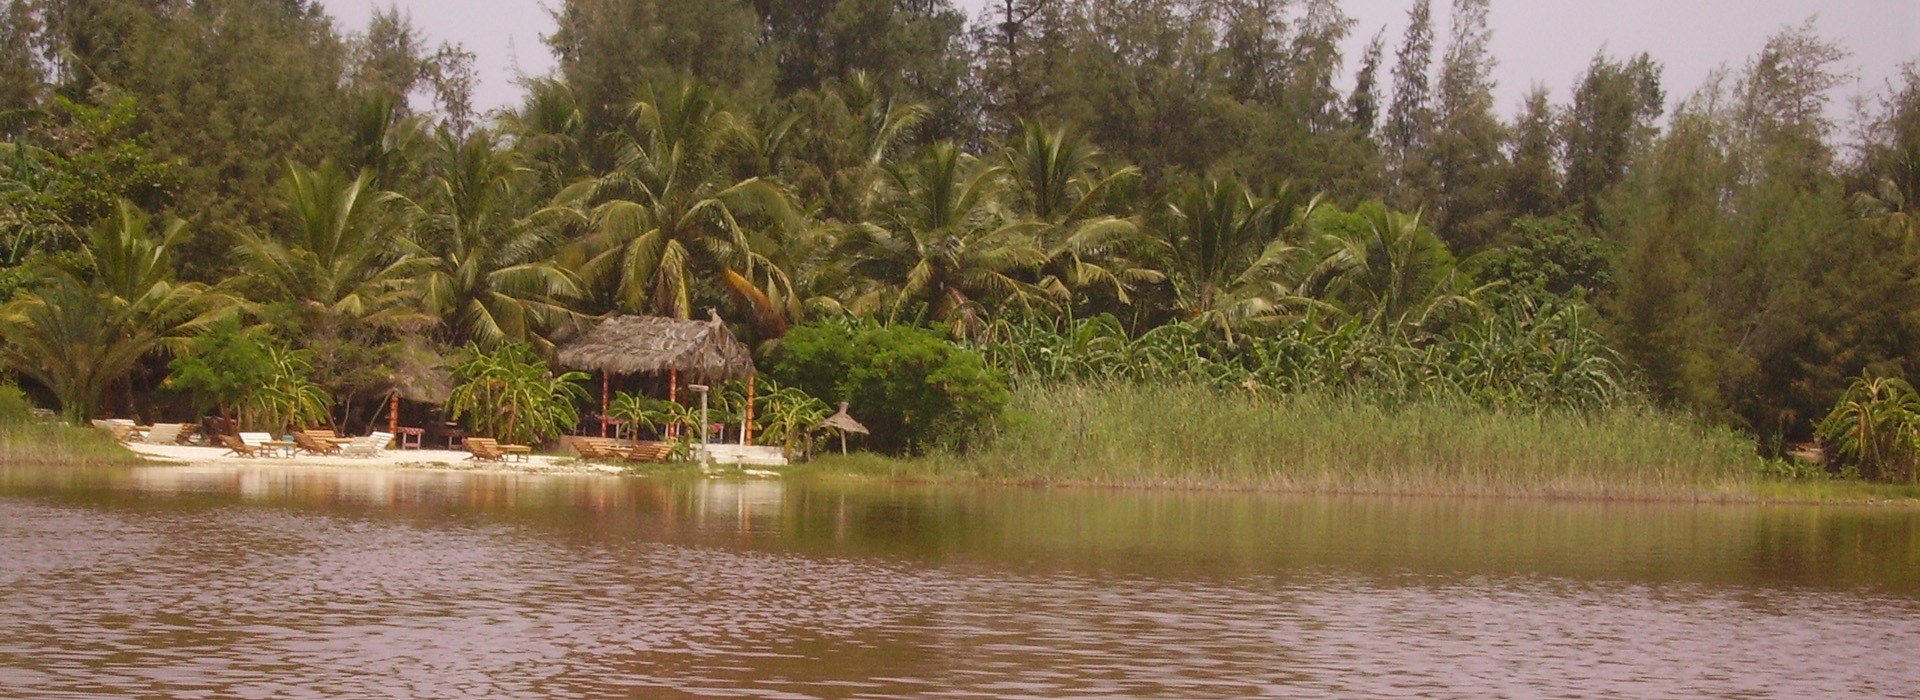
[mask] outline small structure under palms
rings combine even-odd
[[[849,403],[845,401],[840,401],[837,412],[820,423],[816,428],[835,430],[839,435],[841,450],[843,454],[847,454],[847,444],[846,437],[847,433],[870,434],[867,428],[849,415],[848,411]]]

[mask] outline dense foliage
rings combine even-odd
[[[1046,321],[1000,325],[982,348],[996,366],[1007,367],[1025,377],[1051,381],[1197,384],[1250,395],[1335,391],[1383,401],[1463,400],[1493,408],[1601,408],[1618,402],[1631,391],[1632,380],[1592,326],[1592,311],[1576,304],[1549,301],[1548,306],[1515,308],[1450,327],[1445,333],[1412,335],[1382,329],[1353,320],[1332,327],[1304,319],[1228,342],[1206,328],[1187,323],[1165,324],[1134,339],[1111,315],[1053,325]]]
[[[767,373],[783,384],[828,401],[846,401],[860,409],[856,417],[872,431],[871,445],[885,452],[922,452],[936,447],[964,450],[1007,405],[1010,396],[1004,379],[977,352],[952,344],[933,331],[903,326],[886,327],[839,324],[810,324],[793,328],[774,353]]]
[[[312,0],[0,0],[0,362],[76,422],[103,410],[149,412],[170,358],[217,319],[241,311],[299,345],[339,422],[389,395],[408,360],[524,345],[536,359],[583,322],[612,311],[694,317],[716,308],[756,348],[823,321],[942,329],[1022,377],[1182,379],[1220,387],[1374,393],[1388,400],[1449,395],[1487,406],[1603,406],[1631,392],[1754,434],[1769,453],[1810,438],[1855,377],[1911,377],[1920,350],[1920,68],[1907,66],[1843,128],[1831,118],[1847,52],[1806,25],[1785,27],[1756,54],[1699,86],[1666,86],[1657,56],[1598,54],[1565,97],[1535,90],[1508,120],[1494,102],[1488,0],[1410,0],[1406,31],[1343,51],[1359,28],[1336,0],[1005,0],[969,20],[947,0],[565,0],[554,5],[556,73],[527,80],[524,102],[497,115],[475,113],[471,53],[427,43],[405,15],[381,11],[367,27],[345,32]],[[860,396],[814,376],[808,393],[851,400],[883,449],[923,449],[963,437],[904,417],[911,391]],[[895,361],[960,352],[905,331],[868,331]]]
[[[472,347],[468,349],[469,358],[453,367],[453,377],[458,384],[447,403],[453,418],[469,420],[477,434],[513,443],[531,445],[562,434],[578,423],[577,405],[589,397],[581,383],[588,375],[580,372],[555,373],[525,344],[512,344],[488,353]]]

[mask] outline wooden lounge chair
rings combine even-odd
[[[612,438],[584,437],[575,437],[572,441],[572,447],[582,460],[607,460],[624,458],[628,449],[617,440]]]
[[[174,444],[179,440],[184,424],[178,423],[156,423],[145,434],[141,441],[150,444]]]
[[[331,439],[331,431],[325,431],[325,436],[317,435],[315,431],[296,431],[293,435],[296,443],[301,451],[314,455],[337,455],[341,453],[341,449],[337,442]]]
[[[529,461],[532,450],[530,446],[511,444],[502,444],[491,438],[466,438],[465,443],[471,455],[468,459],[483,461],[506,461],[509,457],[519,461]]]
[[[656,441],[638,441],[621,455],[625,459],[633,461],[650,462],[666,462],[671,456],[675,446],[671,443]]]
[[[221,434],[216,436],[220,444],[229,450],[221,456],[231,454],[241,457],[251,458],[260,456],[260,449],[256,446],[247,444],[237,437],[230,435]]]
[[[501,462],[505,461],[505,454],[495,440],[488,438],[477,438],[469,437],[464,440],[464,444],[471,455],[468,459],[478,461],[488,461]]]
[[[627,440],[607,438],[608,439],[596,439],[594,443],[599,458],[609,460],[621,460],[628,459],[634,448],[634,443]]]
[[[371,457],[376,456],[387,447],[393,438],[393,434],[382,432],[374,432],[367,436],[355,439],[350,443],[340,448],[341,455],[349,457]]]
[[[133,441],[139,438],[141,433],[139,426],[135,425],[133,421],[124,419],[113,419],[99,420],[92,420],[92,425],[110,432],[117,441],[124,443]]]

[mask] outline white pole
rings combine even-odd
[[[699,447],[703,469],[710,461],[710,455],[707,447],[710,439],[709,430],[708,402],[709,386],[701,384],[690,384],[689,388],[699,393],[701,406],[700,421],[698,428],[698,434],[701,438]]]

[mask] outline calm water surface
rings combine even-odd
[[[607,696],[843,697],[1296,696],[1920,697],[1920,513],[1902,510],[1340,498],[722,482],[270,468],[211,469],[168,467],[82,471],[0,467],[0,697]]]

